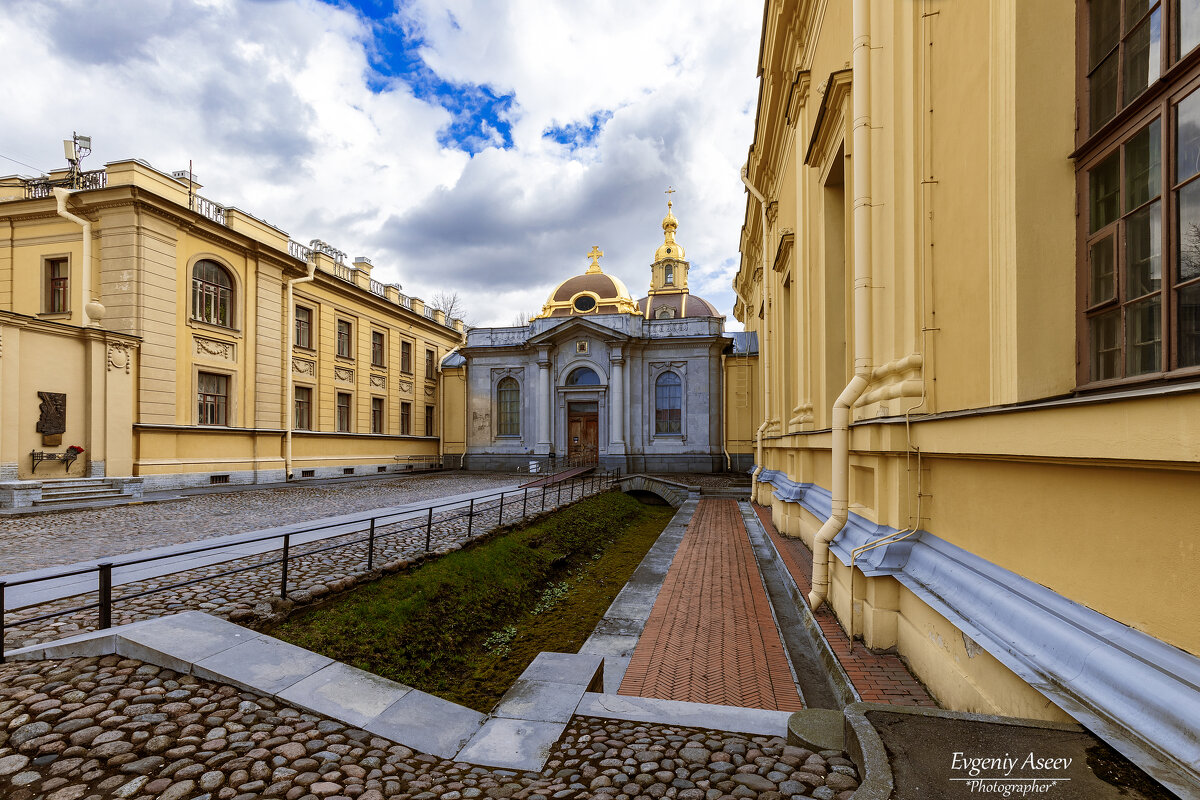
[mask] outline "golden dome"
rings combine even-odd
[[[685,249],[675,241],[675,232],[678,227],[678,221],[671,211],[672,203],[668,200],[668,212],[661,223],[664,233],[664,243],[657,248],[653,262],[661,261],[666,258],[685,260]]]
[[[533,318],[575,316],[622,313],[640,314],[638,307],[622,281],[617,277],[603,273],[597,261],[604,253],[594,246],[589,254],[591,261],[586,272],[569,278],[558,285],[551,293],[541,312]]]

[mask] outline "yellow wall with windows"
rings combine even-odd
[[[852,515],[899,530],[916,526],[1087,607],[1193,654],[1200,654],[1199,605],[1185,585],[1200,569],[1200,554],[1188,522],[1200,516],[1200,435],[1195,384],[1160,391],[1076,395],[1076,295],[1075,56],[1075,4],[952,0],[870,1],[870,171],[869,360],[874,369],[912,356],[908,370],[874,378],[851,415],[848,498]],[[760,337],[763,408],[752,416],[753,431],[764,422],[762,467],[783,472],[790,481],[832,488],[832,404],[853,374],[855,172],[851,3],[807,4],[770,0],[760,59],[761,90],[746,177],[767,200],[766,231],[758,201],[748,193],[734,315]],[[834,560],[830,606],[873,647],[896,647],[944,706],[1059,719],[1064,715],[990,656],[967,657],[955,627],[890,578],[856,578],[852,603],[848,568]],[[824,519],[772,496],[773,487],[761,483],[755,500],[770,506],[778,529],[811,544]]]
[[[232,483],[282,478],[285,462],[287,413],[295,398],[287,388],[289,369],[297,385],[312,388],[312,428],[322,434],[349,433],[353,436],[301,436],[293,442],[294,455],[332,472],[344,466],[397,465],[396,457],[437,455],[436,409],[440,400],[438,360],[462,341],[462,324],[372,279],[369,260],[347,264],[343,255],[323,244],[310,255],[280,230],[235,209],[190,201],[188,185],[135,160],[106,165],[104,187],[73,193],[67,209],[92,223],[92,256],[85,282],[81,225],[58,216],[54,196],[29,196],[6,183],[0,202],[0,309],[47,322],[134,337],[138,344],[129,419],[123,434],[128,457],[107,462],[107,474],[155,476],[147,485],[207,481],[206,474],[235,473]],[[193,271],[201,260],[217,264],[233,285],[230,318],[205,320],[193,306]],[[286,282],[307,275],[306,256],[315,263],[314,280],[295,285],[295,303],[313,309],[312,342],[285,353],[293,311],[286,307]],[[48,314],[46,258],[68,258],[70,298],[66,314]],[[224,424],[201,425],[199,391],[203,376],[215,376],[225,410]],[[352,323],[353,347],[349,358],[336,353],[336,320]],[[340,392],[352,398],[347,429],[339,432],[335,403]],[[105,314],[89,325],[82,308],[89,298],[101,301]],[[59,371],[64,359],[49,358],[24,364],[23,369]],[[383,363],[372,364],[372,331],[384,335]],[[410,432],[400,436],[401,402],[413,404]],[[383,401],[380,431],[372,430],[372,399]],[[411,369],[401,370],[401,341],[413,346]],[[435,407],[435,424],[427,430],[425,406]],[[435,370],[426,370],[425,351],[433,350]],[[67,359],[72,375],[83,367]]]

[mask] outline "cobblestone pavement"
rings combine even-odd
[[[0,665],[0,795],[8,800],[251,800],[258,797],[291,800],[436,800],[547,800],[572,797],[624,800],[635,797],[722,800],[736,798],[850,800],[858,781],[846,753],[788,747],[782,739],[580,717],[574,718],[540,772],[514,772],[437,759],[326,718],[302,712],[276,700],[116,656]]]
[[[153,548],[319,519],[336,514],[347,514],[511,485],[529,476],[517,473],[440,472],[431,474],[372,479],[356,483],[315,486],[292,486],[270,489],[251,489],[190,496],[172,501],[77,510],[23,517],[0,518],[0,575],[112,556]]]
[[[619,694],[788,711],[803,709],[737,503],[731,499],[701,499],[665,578],[620,686]]]
[[[198,610],[241,623],[270,615],[280,608],[271,601],[281,593],[281,549],[226,562],[121,585],[114,589],[112,624],[119,625],[187,610]],[[372,573],[368,568],[368,535],[362,531],[291,548],[288,561],[288,599],[295,603],[306,603],[378,575],[378,571],[395,571],[426,554],[426,520],[409,520],[376,528]],[[506,498],[502,519],[499,499],[475,504],[472,522],[468,523],[465,508],[435,514],[429,532],[430,553],[437,556],[459,548],[471,538],[479,538],[498,526],[519,521],[522,511],[533,514],[578,500],[590,492],[587,484],[577,483],[562,489],[530,490],[527,507],[519,496]],[[96,591],[8,613],[5,618],[5,649],[30,646],[95,629],[98,623]],[[79,608],[84,610],[37,622],[39,616]],[[146,594],[172,585],[178,588]],[[603,488],[598,480],[593,486],[597,492]],[[238,568],[235,574],[218,575]]]
[[[911,673],[898,655],[887,653],[875,653],[861,644],[851,649],[849,640],[833,612],[824,603],[814,616],[835,655],[864,702],[868,702],[937,708],[938,704],[930,695],[928,691]],[[781,535],[773,526],[770,508],[755,504],[754,509],[774,543],[807,605],[807,594],[811,591],[812,554],[802,541]]]

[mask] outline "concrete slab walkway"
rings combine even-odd
[[[662,699],[789,711],[804,708],[789,664],[736,500],[700,499],[622,679],[619,694]]]

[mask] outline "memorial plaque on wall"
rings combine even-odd
[[[38,395],[41,400],[39,420],[35,430],[43,435],[43,446],[57,446],[61,444],[62,436],[66,428],[66,416],[65,412],[66,398],[66,393],[43,392],[39,391]]]

